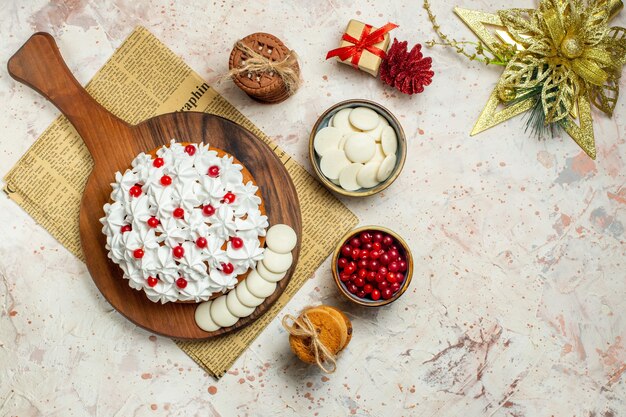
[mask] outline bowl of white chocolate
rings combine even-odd
[[[354,99],[338,103],[326,110],[318,119],[311,133],[309,141],[309,152],[312,165],[317,176],[327,188],[345,196],[363,197],[375,194],[387,188],[399,175],[404,165],[406,157],[406,138],[401,125],[394,115],[378,103],[362,99]]]

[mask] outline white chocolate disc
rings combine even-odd
[[[376,148],[374,156],[370,159],[370,161],[375,162],[382,162],[385,158],[385,156],[381,143],[376,143]]]
[[[240,302],[237,297],[235,291],[230,291],[226,297],[226,305],[230,313],[240,318],[250,316],[254,311],[256,307],[249,307]]]
[[[370,188],[375,186],[379,184],[379,181],[377,179],[377,175],[379,168],[381,164],[378,162],[369,162],[362,167],[359,171],[357,175],[357,182],[361,187],[366,188]]]
[[[297,243],[297,236],[293,228],[284,224],[276,224],[269,228],[266,235],[266,243],[268,248],[277,253],[284,253],[291,252],[295,247]]]
[[[338,179],[340,174],[341,170],[350,164],[350,162],[346,156],[345,152],[342,150],[336,149],[338,150],[332,150],[328,152],[321,158],[320,163],[320,169],[325,176],[330,179]]]
[[[258,262],[256,268],[256,270],[261,277],[266,280],[270,282],[277,282],[284,278],[286,274],[286,271],[281,273],[275,273],[270,271],[264,266],[262,262]]]
[[[389,154],[382,162],[378,170],[377,175],[377,181],[383,182],[389,178],[395,167],[397,158],[395,154]]]
[[[345,132],[352,132],[359,130],[352,125],[349,120],[349,116],[353,108],[344,108],[336,113],[333,117],[333,126],[340,129]]]
[[[244,278],[236,287],[235,293],[238,299],[242,304],[248,307],[255,307],[263,303],[264,298],[257,297],[252,294],[247,287],[246,281]]]
[[[389,124],[385,124],[386,120],[383,116],[379,115],[379,122],[377,126],[373,129],[369,131],[366,132],[369,134],[374,138],[376,142],[380,142],[381,141],[382,133],[383,128]]]
[[[381,142],[385,155],[395,154],[397,150],[397,137],[395,131],[391,126],[388,126],[383,129]]]
[[[378,125],[380,121],[379,116],[377,112],[369,108],[365,107],[357,107],[352,110],[349,115],[349,120],[352,125],[357,128],[361,130],[366,131],[374,129]]]
[[[216,324],[222,327],[228,327],[233,325],[240,319],[233,315],[228,309],[226,305],[226,297],[227,296],[223,295],[212,301],[212,304],[210,308],[211,317]]]
[[[376,143],[372,136],[366,133],[353,133],[348,138],[345,145],[345,154],[350,161],[358,163],[364,163],[370,160],[374,156],[376,148]]]
[[[257,297],[262,298],[267,298],[276,290],[277,284],[265,280],[260,276],[256,270],[250,272],[246,279],[247,287],[251,294]]]
[[[317,132],[314,138],[314,148],[317,153],[322,156],[329,151],[338,149],[339,143],[342,139],[343,133],[340,129],[332,127],[324,127]]]
[[[340,183],[338,179],[328,179],[334,184],[340,186]]]
[[[210,332],[218,330],[221,327],[215,323],[211,317],[210,312],[212,301],[207,301],[199,304],[196,309],[195,314],[195,319],[196,323],[201,329],[205,331]]]
[[[263,265],[270,271],[276,273],[281,273],[287,271],[291,266],[293,259],[291,252],[286,253],[282,254],[275,252],[270,249],[265,249],[264,253],[264,257],[262,261]]]
[[[341,173],[339,178],[340,186],[344,189],[348,191],[353,191],[357,190],[362,187],[357,183],[357,175],[360,170],[364,165],[360,163],[354,163],[349,166],[343,169]]]

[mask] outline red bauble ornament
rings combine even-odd
[[[159,220],[155,217],[150,217],[147,221],[148,226],[149,226],[152,228],[156,228],[159,224]]]
[[[129,193],[132,197],[138,197],[142,194],[142,190],[140,186],[136,185],[135,185],[130,188]]]
[[[158,168],[163,166],[164,164],[164,159],[159,157],[159,158],[154,159],[153,164],[154,167]]]
[[[206,238],[202,237],[200,237],[196,240],[196,244],[199,248],[203,248],[207,247],[208,242]]]
[[[230,263],[222,263],[222,270],[225,274],[229,274],[233,273],[234,269],[234,266]]]
[[[150,276],[147,279],[147,283],[149,287],[153,287],[157,285],[158,281],[158,279],[154,277]]]
[[[160,182],[163,186],[167,186],[171,185],[172,181],[172,179],[170,176],[166,175],[165,175],[161,177]]]
[[[173,217],[180,219],[183,218],[185,213],[183,208],[179,207],[173,210]]]
[[[231,240],[231,244],[234,249],[238,249],[242,248],[244,244],[243,239],[242,239],[238,237],[233,237]]]
[[[432,65],[432,58],[423,56],[421,52],[421,44],[415,45],[410,52],[407,49],[407,41],[398,42],[395,38],[392,45],[389,49],[380,67],[380,78],[386,84],[398,89],[402,93],[411,95],[424,92],[424,87],[431,83],[434,73],[431,69]]]
[[[220,169],[219,167],[214,165],[214,166],[209,167],[208,171],[208,175],[213,178],[219,177]]]
[[[191,156],[193,156],[194,155],[196,151],[196,147],[193,145],[187,145],[186,147],[185,145],[184,151],[190,155]]]
[[[173,256],[177,258],[182,258],[184,255],[184,248],[181,246],[177,246],[173,248]]]
[[[176,284],[178,288],[183,289],[187,286],[187,280],[181,277],[176,280]]]
[[[216,211],[214,207],[213,206],[209,204],[210,205],[204,205],[202,208],[203,214],[206,216],[212,216],[215,212]]]
[[[143,258],[144,254],[144,250],[140,248],[134,250],[133,253],[134,258],[139,259]]]
[[[124,233],[132,230],[132,226],[128,224],[121,226],[121,231],[122,235]]]

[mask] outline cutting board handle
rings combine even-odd
[[[93,99],[74,77],[64,61],[54,39],[49,33],[39,32],[32,35],[20,49],[9,59],[7,67],[10,75],[15,79],[33,88],[57,106],[62,113],[66,116],[84,140],[90,152],[97,162],[97,155],[106,154],[106,149],[112,147],[111,138],[127,137],[130,133],[130,126],[126,123],[112,114]]]

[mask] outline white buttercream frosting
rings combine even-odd
[[[243,183],[242,166],[234,162],[233,157],[228,155],[221,157],[207,145],[195,143],[195,154],[189,155],[184,146],[172,140],[171,145],[161,147],[156,153],[164,165],[155,167],[154,160],[149,154],[141,153],[132,161],[131,168],[122,173],[118,172],[112,185],[111,202],[104,206],[105,216],[100,220],[107,239],[106,247],[109,251],[109,256],[122,270],[131,287],[145,292],[149,299],[155,302],[192,301],[206,301],[213,293],[227,291],[235,287],[238,275],[245,273],[263,258],[263,250],[260,246],[259,237],[265,236],[268,225],[267,217],[260,212],[261,199],[256,186],[251,182]],[[243,247],[235,249],[230,242],[234,236],[243,240]],[[208,176],[208,169],[214,166],[220,168],[217,177]],[[224,264],[232,264],[234,271],[228,275],[223,271]],[[133,196],[130,191],[133,186],[141,187],[141,195]],[[225,201],[224,197],[230,191],[236,198],[232,203]],[[207,216],[202,208],[210,204],[215,212]],[[176,257],[173,250],[180,245],[183,256]],[[197,243],[198,238],[206,238],[206,246],[200,247]],[[160,181],[167,175],[172,183],[166,186]],[[182,209],[182,217],[173,217],[176,209]],[[177,285],[182,277],[185,283]]]

